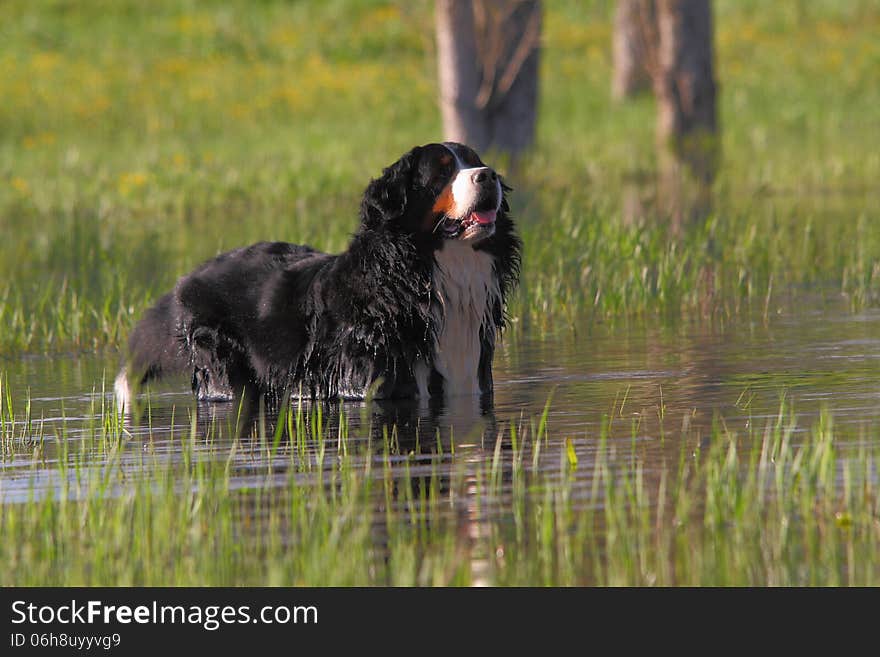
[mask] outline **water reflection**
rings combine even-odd
[[[130,477],[148,477],[145,454],[166,464],[182,460],[181,440],[196,428],[193,458],[221,460],[230,468],[230,486],[241,488],[329,485],[316,471],[335,468],[344,452],[356,467],[367,468],[367,442],[380,454],[388,446],[393,491],[377,496],[376,548],[381,554],[387,538],[384,526],[387,502],[401,508],[433,495],[448,501],[445,520],[455,525],[463,551],[486,554],[487,520],[513,522],[510,483],[515,458],[510,429],[533,446],[546,407],[546,436],[537,465],[553,481],[554,477],[573,476],[572,498],[582,507],[602,507],[602,491],[592,490],[593,468],[603,435],[613,463],[641,465],[647,485],[654,486],[662,468],[701,446],[717,421],[742,436],[774,419],[784,395],[806,427],[824,406],[834,414],[836,427],[876,425],[880,419],[880,311],[855,315],[823,298],[790,314],[739,318],[723,324],[696,323],[616,325],[592,323],[581,333],[506,335],[496,354],[494,404],[468,398],[441,404],[383,401],[295,402],[290,423],[301,422],[310,439],[304,448],[283,435],[278,453],[269,448],[275,441],[275,424],[264,418],[242,433],[239,409],[233,404],[196,404],[184,379],[150,390],[148,413],[125,426],[126,438],[113,462]],[[75,496],[88,489],[87,481],[109,467],[104,450],[79,452],[79,469],[64,468],[65,448],[97,439],[112,402],[109,385],[117,362],[116,354],[11,359],[3,362],[3,458],[0,462],[0,496],[6,503],[27,501],[34,494]],[[478,583],[490,565],[476,558],[467,560]],[[485,474],[497,467],[498,487],[486,498]],[[569,444],[579,463],[573,474],[565,468]],[[862,434],[858,430],[839,434],[856,444]],[[322,419],[317,433],[309,419],[319,411]],[[291,474],[291,463],[309,463]],[[846,445],[837,446],[843,459]]]

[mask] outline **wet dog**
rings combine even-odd
[[[138,387],[169,373],[190,373],[193,391],[201,401],[226,401],[244,393],[275,398],[292,391],[318,398],[415,398],[490,395],[493,387],[492,366],[496,337],[506,323],[506,302],[518,279],[521,247],[505,196],[511,189],[470,147],[450,142],[414,147],[367,185],[361,204],[360,224],[346,251],[332,256],[302,245],[263,242],[221,254],[186,275],[144,315],[131,334],[123,366],[114,385],[119,405],[127,406]]]

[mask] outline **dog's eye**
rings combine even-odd
[[[445,162],[441,160],[431,176],[431,183],[446,183],[452,176],[454,169],[454,164],[450,161]]]

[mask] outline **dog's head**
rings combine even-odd
[[[476,152],[467,146],[452,141],[415,147],[383,171],[383,175],[369,184],[363,198],[361,212],[362,225],[368,229],[404,232],[439,247],[446,240],[459,240],[475,246],[494,236],[499,219],[508,209],[505,194],[509,190],[495,170],[485,165]]]

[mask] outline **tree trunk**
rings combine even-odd
[[[645,71],[651,81],[657,104],[656,136],[658,147],[658,175],[655,201],[660,212],[671,218],[673,232],[679,232],[685,225],[704,217],[711,211],[711,186],[717,170],[719,150],[717,135],[716,86],[713,70],[713,30],[710,0],[618,0],[615,22],[615,68],[612,92],[619,99],[629,94],[637,71]],[[640,211],[638,204],[632,204],[631,212]]]
[[[541,0],[436,0],[436,23],[438,55],[439,100],[443,122],[444,138],[465,143],[480,151],[492,148],[515,155],[529,147],[534,142],[538,91],[539,40],[541,27]]]
[[[656,30],[655,0],[618,0],[614,19],[613,42],[612,97],[616,100],[622,100],[651,89],[650,61],[654,37]]]
[[[653,75],[654,91],[658,102],[657,137],[662,145],[670,146],[687,160],[697,174],[714,176],[715,134],[717,128],[716,105],[716,86],[713,70],[713,32],[710,0],[657,0],[657,26],[658,32],[657,65]]]

